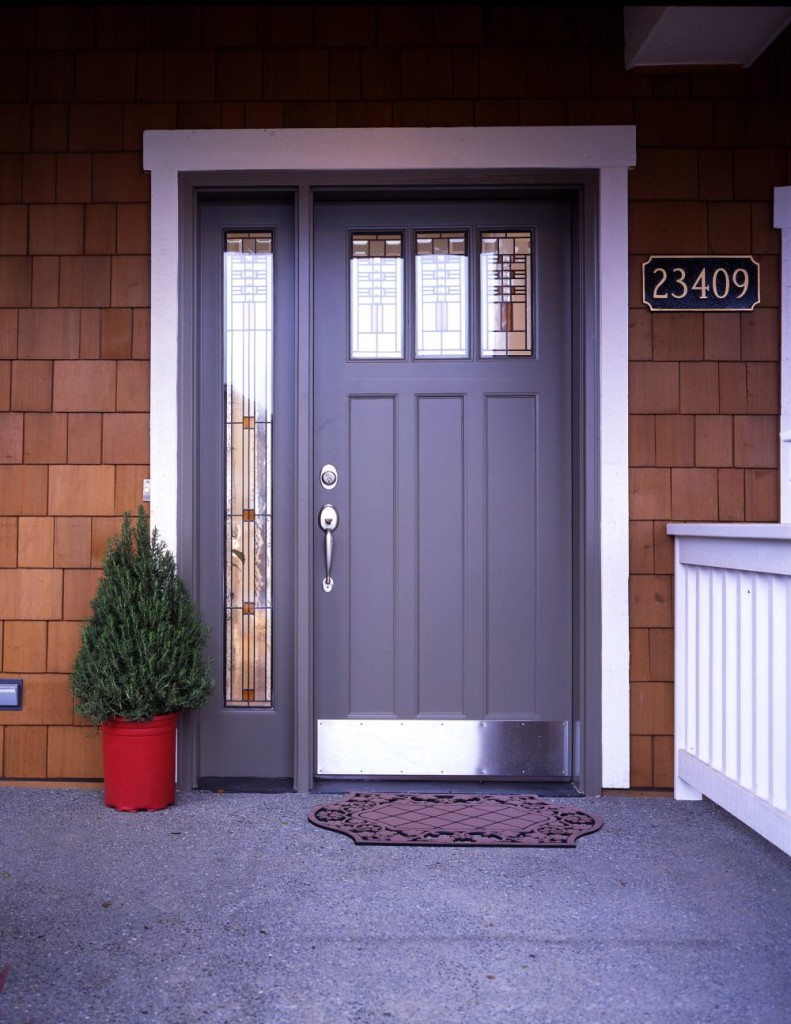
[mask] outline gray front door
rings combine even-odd
[[[320,776],[421,776],[562,779],[570,778],[573,662],[572,215],[565,199],[416,199],[351,202],[343,198],[317,200],[314,221],[314,695],[316,722],[316,773]]]

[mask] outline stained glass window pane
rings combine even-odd
[[[225,573],[225,704],[232,707],[268,707],[272,705],[271,650],[272,581],[272,469],[273,239],[271,232],[227,233],[224,257],[225,416],[226,420],[226,542]]]
[[[482,233],[480,260],[481,292],[481,356],[486,357],[513,356],[533,356],[531,236],[530,231],[492,231]]]
[[[403,268],[402,239],[400,234],[354,233],[351,242],[351,357],[355,359],[397,359],[403,357]]]
[[[465,358],[468,353],[468,261],[466,236],[464,232],[420,232],[416,234],[415,257],[416,303],[416,357],[421,358]]]

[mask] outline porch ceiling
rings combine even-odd
[[[729,67],[748,67],[755,61],[791,21],[791,6],[625,6],[624,11],[625,45],[625,64],[627,69],[640,68],[706,66]]]

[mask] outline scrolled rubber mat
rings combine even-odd
[[[308,814],[310,822],[318,826],[351,837],[356,844],[446,846],[495,846],[574,847],[578,838],[601,829],[602,821],[582,810],[550,803],[536,796],[516,794],[501,795],[413,794],[393,793],[351,793],[341,802],[320,805]]]

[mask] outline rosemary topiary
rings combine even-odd
[[[78,714],[97,726],[115,717],[134,722],[147,721],[156,716],[198,707],[206,702],[214,685],[209,666],[202,653],[209,632],[177,570],[174,558],[155,530],[149,533],[149,517],[141,504],[134,526],[130,512],[124,512],[120,533],[110,540],[103,561],[103,574],[91,604],[92,615],[83,625],[81,646],[72,671],[71,682]]]

